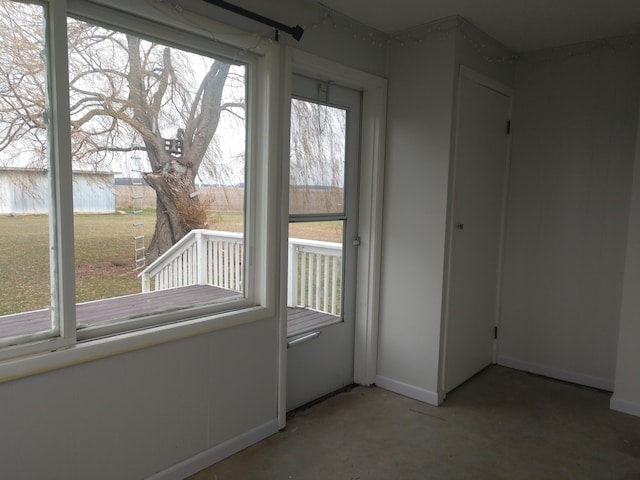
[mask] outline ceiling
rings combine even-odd
[[[317,2],[335,11],[348,16],[368,26],[388,34],[399,33],[420,25],[454,15],[460,15],[516,53],[531,51],[640,32],[640,0],[391,0],[322,0]]]

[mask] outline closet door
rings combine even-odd
[[[449,278],[445,330],[445,370],[444,381],[445,391],[450,391],[494,361],[495,336],[497,317],[507,170],[509,120],[511,93],[463,68],[460,75],[458,120],[453,186]]]

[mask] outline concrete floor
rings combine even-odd
[[[190,480],[316,480],[350,480],[471,479],[475,480],[558,479],[585,480],[589,479],[640,480],[640,418],[609,410],[609,393],[548,379],[493,365],[449,394],[441,407],[433,407],[375,387],[357,387],[313,406],[290,414],[285,430],[193,476]]]

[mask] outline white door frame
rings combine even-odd
[[[512,117],[515,90],[464,65],[460,65],[457,83],[455,129],[452,148],[452,161],[450,167],[450,180],[449,184],[447,224],[445,279],[443,294],[442,324],[438,394],[441,402],[446,397],[445,386],[446,359],[447,347],[447,330],[449,318],[449,307],[453,246],[453,235],[455,219],[453,215],[455,207],[454,203],[456,179],[455,177],[458,153],[457,145],[459,132],[461,104],[462,83],[464,78],[468,79],[504,95],[510,99],[509,112],[509,118]],[[499,324],[502,287],[502,281],[506,219],[509,181],[512,135],[508,135],[507,139],[506,158],[504,176],[503,198],[500,228],[500,239],[498,263],[498,272],[495,322],[496,328]],[[497,362],[497,339],[494,343],[493,362]]]
[[[295,73],[333,82],[362,92],[361,147],[358,230],[361,242],[357,255],[357,271],[354,360],[354,382],[363,385],[374,384],[377,366],[378,320],[382,223],[382,206],[387,94],[387,80],[303,51],[287,48],[285,53],[282,101],[282,155],[281,202],[282,208],[280,237],[281,273],[279,320],[280,324],[279,353],[278,416],[280,429],[286,425],[287,300],[286,296],[287,266],[286,241],[288,237],[289,133],[290,101],[292,93],[292,74]]]

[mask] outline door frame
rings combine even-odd
[[[287,80],[281,84],[281,97],[282,109],[280,122],[282,126],[281,147],[282,166],[281,173],[281,196],[280,263],[279,330],[278,413],[279,428],[286,426],[287,304],[287,257],[289,169],[289,135],[290,101],[292,97],[292,77],[294,73],[330,82],[362,92],[360,171],[358,231],[361,241],[357,251],[355,315],[354,364],[354,382],[363,385],[374,384],[377,367],[378,321],[382,224],[382,208],[387,92],[387,80],[291,47],[285,47],[282,77]]]
[[[447,333],[449,321],[449,308],[451,285],[453,254],[453,234],[455,227],[455,219],[453,214],[455,210],[455,201],[456,169],[458,161],[458,145],[460,122],[462,83],[465,78],[499,93],[509,98],[509,119],[512,119],[515,90],[464,65],[460,65],[457,80],[455,115],[455,129],[452,139],[452,152],[450,166],[448,202],[447,207],[447,222],[445,248],[445,273],[443,295],[442,324],[440,346],[440,362],[438,388],[439,404],[446,398],[445,381],[447,350]],[[496,329],[500,322],[500,315],[506,225],[512,141],[511,131],[507,138],[504,178],[504,185],[502,195],[502,204],[498,261],[498,271],[495,322]],[[493,356],[493,363],[497,363],[498,338],[494,341]]]

